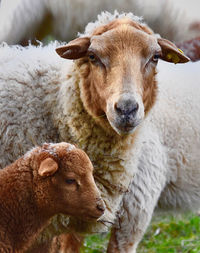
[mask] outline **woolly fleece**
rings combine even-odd
[[[137,221],[139,225],[134,227],[135,231],[139,229],[137,240],[140,240],[153,211],[162,190],[166,187],[166,191],[162,195],[162,205],[166,206],[171,204],[175,207],[179,207],[178,202],[191,207],[192,199],[197,200],[192,206],[199,205],[199,163],[198,165],[200,142],[199,134],[200,118],[199,112],[200,108],[199,101],[200,85],[198,79],[199,62],[192,65],[178,66],[160,63],[158,77],[160,94],[157,104],[144,122],[138,128],[135,134],[124,137],[109,134],[98,125],[85,110],[80,99],[79,88],[81,84],[78,72],[73,62],[59,58],[54,50],[58,43],[54,43],[44,47],[40,46],[36,47],[32,46],[25,48],[15,46],[11,47],[3,44],[0,49],[0,109],[1,113],[0,128],[0,143],[1,147],[0,154],[0,163],[2,167],[14,160],[33,146],[46,141],[51,142],[66,141],[77,144],[87,152],[95,167],[94,174],[97,184],[108,209],[104,218],[108,221],[113,221],[115,214],[123,195],[128,189],[129,184],[134,174],[133,188],[128,190],[135,194],[129,196],[129,202],[141,207],[137,209],[141,217],[137,216],[136,209],[130,209],[131,220]],[[70,220],[70,225],[79,232],[92,232],[105,231],[108,227],[97,224],[79,223],[75,220]],[[68,230],[69,219],[62,217],[54,220],[54,226],[49,234],[53,234],[65,226]],[[190,191],[193,195],[184,198],[185,181],[191,183]],[[171,188],[170,182],[178,182],[179,194]],[[146,221],[141,210],[148,214]],[[140,160],[139,171],[137,165]],[[133,228],[132,222],[129,227]],[[178,196],[182,196],[180,201]],[[137,181],[138,176],[141,180]],[[140,197],[137,201],[138,194]]]
[[[142,147],[139,159],[138,169],[130,186],[129,192],[125,194],[123,199],[116,224],[115,238],[116,244],[111,240],[108,253],[115,252],[126,253],[128,252],[135,253],[138,245],[144,234],[152,217],[155,208],[166,211],[176,211],[181,212],[191,210],[199,210],[200,202],[200,165],[199,161],[200,153],[200,105],[199,101],[200,95],[200,62],[175,65],[160,61],[158,65],[158,74],[157,74],[159,93],[157,101],[148,118],[144,123],[146,128],[141,137],[143,141]],[[118,228],[119,220],[121,226]],[[114,248],[117,244],[117,250]]]

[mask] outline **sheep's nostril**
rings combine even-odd
[[[136,102],[132,100],[120,100],[119,102],[115,103],[114,107],[116,112],[120,115],[125,115],[125,116],[137,114],[135,113],[137,112],[139,108],[139,104]]]
[[[139,107],[138,103],[134,103],[136,104],[133,104],[132,109],[129,113],[133,113],[137,112]]]
[[[118,103],[115,103],[114,107],[117,113],[119,114],[123,114],[123,110],[122,109]]]

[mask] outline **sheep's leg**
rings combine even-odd
[[[67,234],[62,234],[58,236],[54,236],[54,238],[45,242],[41,243],[37,243],[33,245],[30,249],[25,252],[28,253],[79,253],[84,239],[84,237],[74,233],[71,233]]]
[[[79,235],[72,233],[68,234],[62,234],[58,236],[54,237],[52,243],[50,253],[79,253],[83,242],[83,237]]]
[[[148,153],[144,152],[142,156],[138,167],[138,171],[133,180],[130,186],[130,191],[124,195],[118,215],[116,225],[112,230],[111,234],[111,238],[109,244],[107,252],[110,253],[135,253],[138,244],[142,238],[151,220],[151,218],[161,192],[165,185],[166,181],[166,160],[164,154],[162,154],[162,146],[160,149],[155,147],[156,150],[153,150],[152,155]],[[145,153],[149,155],[145,157]]]

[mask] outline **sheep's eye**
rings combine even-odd
[[[64,181],[68,184],[72,184],[76,183],[76,180],[74,179],[67,179]]]
[[[153,57],[152,56],[152,61],[156,63],[158,62],[158,60],[160,57],[161,56],[160,53],[155,53]]]
[[[91,62],[97,61],[96,60],[96,56],[94,54],[90,53],[88,56]]]

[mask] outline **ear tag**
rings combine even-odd
[[[180,49],[178,48],[179,51],[183,54],[185,53]]]
[[[173,60],[171,61],[176,64],[180,61],[180,59],[177,54],[173,53],[168,53],[167,55],[167,59],[169,60]]]

